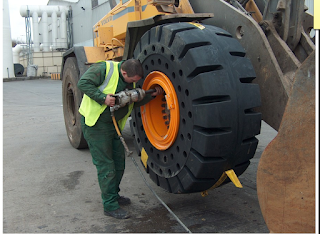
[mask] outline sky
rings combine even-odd
[[[26,36],[25,19],[20,14],[20,6],[25,5],[47,5],[48,1],[49,0],[8,0],[9,6],[10,19],[11,33],[11,37],[13,41],[14,39],[19,40],[26,41]]]

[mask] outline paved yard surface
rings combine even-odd
[[[117,220],[110,217],[104,216],[96,174],[96,170],[91,161],[89,150],[76,150],[69,144],[66,134],[63,117],[61,91],[61,81],[45,79],[3,82],[3,232],[8,233],[31,233],[38,232],[42,233],[51,232],[67,233],[134,232],[169,232],[171,233],[186,231],[161,204],[145,184],[131,158],[127,158],[126,170],[122,184],[122,194],[131,198],[132,204],[126,208],[131,212],[131,218],[126,220]],[[260,211],[256,189],[256,173],[258,162],[262,152],[266,146],[274,137],[276,132],[263,122],[261,133],[258,137],[260,141],[256,154],[249,168],[239,179],[245,187],[238,190],[232,183],[210,191],[208,196],[202,197],[199,193],[195,194],[176,195],[168,193],[155,185],[149,178],[147,174],[143,172],[148,182],[157,194],[186,226],[192,232],[231,233],[240,233],[244,232],[259,233],[269,232]],[[126,126],[124,136],[130,148],[134,150],[130,129]],[[138,156],[134,153],[133,158],[138,162],[139,167],[143,170]]]

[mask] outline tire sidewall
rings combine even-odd
[[[65,126],[70,143],[73,147],[78,149],[88,147],[84,139],[81,127],[81,116],[78,110],[80,106],[82,99],[82,95],[81,91],[77,88],[77,84],[79,80],[79,71],[78,73],[76,58],[70,56],[66,61],[63,73],[62,95],[63,97],[63,110],[65,122]],[[68,92],[70,92],[72,89],[73,97],[73,103],[69,103],[70,99]],[[73,114],[71,113],[70,108],[73,108]],[[72,122],[75,121],[75,123]]]

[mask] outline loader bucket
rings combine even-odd
[[[258,166],[257,179],[257,189],[260,206],[263,215],[270,232],[280,233],[281,232],[290,233],[294,232],[303,233],[315,232],[315,53],[313,52],[305,61],[296,72],[293,86],[278,133],[274,140],[268,145],[262,155]]]

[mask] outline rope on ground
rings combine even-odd
[[[154,195],[160,202],[169,212],[180,224],[188,233],[192,233],[182,222],[173,212],[161,199],[152,188],[148,182],[147,181],[145,177],[139,167],[134,158],[131,155],[131,158],[133,162],[138,170],[145,183],[150,190],[151,190]]]

